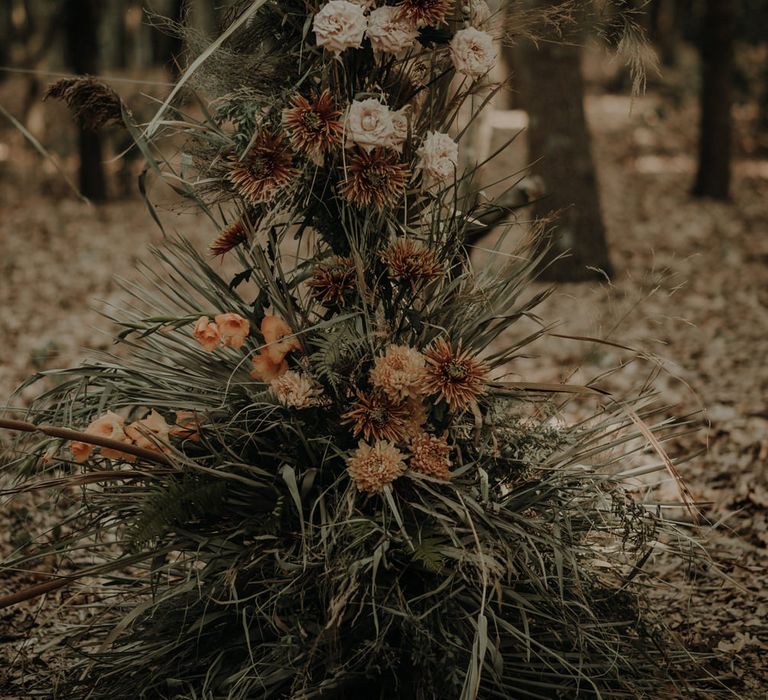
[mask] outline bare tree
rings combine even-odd
[[[600,205],[596,172],[591,150],[591,140],[584,109],[584,83],[581,72],[581,50],[575,43],[550,42],[545,40],[536,45],[529,44],[522,48],[520,72],[523,103],[529,114],[528,145],[534,173],[543,179],[546,195],[534,203],[534,214],[542,219],[557,214],[553,225],[551,243],[542,266],[542,278],[555,281],[583,281],[600,277],[602,272],[612,274]],[[540,8],[555,6],[560,0],[535,0],[534,4]]]
[[[694,196],[728,200],[730,187],[732,142],[732,120],[731,115],[733,80],[733,46],[738,7],[738,0],[706,0],[706,10],[704,15],[700,41],[701,69],[699,155],[698,170],[693,190]]]
[[[99,7],[101,3],[97,0],[68,0],[64,5],[64,26],[67,42],[67,53],[69,62],[74,72],[85,75],[97,73]],[[79,180],[81,192],[84,196],[96,201],[103,201],[107,198],[106,184],[102,162],[102,152],[100,136],[97,132],[81,126],[79,134],[80,167]]]

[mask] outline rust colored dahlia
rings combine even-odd
[[[209,246],[210,253],[215,256],[220,256],[225,254],[238,246],[247,242],[248,238],[248,233],[244,222],[241,218],[234,222],[222,230],[218,236]]]
[[[455,352],[445,339],[439,337],[424,352],[427,359],[427,388],[429,393],[438,395],[454,410],[467,409],[484,391],[489,369],[486,363],[462,349],[460,343]]]
[[[390,276],[395,279],[405,281],[413,285],[417,282],[442,277],[445,273],[434,252],[413,239],[399,238],[380,253],[380,257],[387,266]]]
[[[296,175],[296,171],[292,164],[292,157],[289,149],[284,143],[281,135],[274,136],[263,132],[256,140],[243,159],[234,162],[227,176],[242,197],[252,203],[269,202],[282,190],[286,189]]]
[[[400,9],[401,16],[414,22],[419,26],[433,26],[443,22],[453,6],[453,0],[401,0],[397,5]]]
[[[301,95],[295,95],[290,102],[292,106],[283,110],[283,124],[288,133],[291,143],[296,150],[310,156],[315,162],[322,163],[323,156],[342,142],[343,128],[341,120],[341,111],[337,109],[330,92],[326,89],[318,96],[314,96],[311,101]]]
[[[422,433],[411,440],[410,448],[411,456],[409,461],[411,466],[414,470],[426,475],[445,480],[450,479],[450,460],[449,456],[451,449],[444,438]]]
[[[403,454],[391,443],[384,441],[378,441],[372,446],[361,442],[358,448],[347,459],[347,470],[358,489],[370,493],[381,492],[385,486],[401,476],[406,470]]]
[[[383,149],[374,149],[369,153],[361,151],[349,158],[346,169],[346,177],[340,184],[341,195],[349,202],[361,208],[372,204],[378,209],[397,204],[405,189],[408,172],[406,166],[397,160],[397,156]]]
[[[410,407],[405,403],[390,399],[384,392],[374,391],[370,396],[358,391],[358,397],[352,409],[342,416],[342,423],[352,423],[352,431],[355,438],[361,434],[367,440],[387,440],[395,442],[403,439],[409,431],[410,423],[412,418]]]
[[[426,381],[426,364],[424,356],[416,350],[407,346],[395,345],[390,345],[383,356],[376,358],[374,366],[370,373],[370,378],[373,385],[384,393],[392,400],[399,400],[410,399],[419,400],[423,398]]]
[[[329,259],[315,265],[311,279],[307,283],[312,290],[312,294],[322,305],[330,307],[344,307],[347,295],[356,288],[357,277],[353,261],[350,257],[334,256]]]

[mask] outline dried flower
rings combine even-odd
[[[276,316],[270,315],[266,315],[261,323],[260,329],[267,345],[262,351],[269,359],[273,365],[278,366],[284,361],[286,355],[293,350],[301,351],[303,349],[301,344],[297,337],[293,336],[291,329],[284,320]]]
[[[288,370],[270,382],[270,391],[283,406],[301,409],[319,405],[323,388],[316,384],[307,374]]]
[[[296,150],[306,154],[316,163],[322,164],[324,155],[342,143],[343,126],[341,120],[342,113],[336,107],[330,92],[326,89],[319,96],[315,96],[311,102],[301,95],[295,95],[291,101],[292,106],[283,111],[283,124],[288,132],[291,143]]]
[[[127,426],[125,431],[127,436],[139,447],[156,451],[165,447],[159,443],[167,443],[170,432],[170,427],[165,420],[162,415],[153,409],[148,416]]]
[[[92,422],[85,430],[86,434],[102,437],[120,442],[129,443],[130,439],[124,425],[124,419],[120,416],[110,411]],[[122,452],[110,448],[100,447],[100,453],[103,457],[110,458],[126,458],[130,460],[136,459],[135,457],[129,456]]]
[[[61,79],[51,84],[47,89],[43,98],[63,99],[71,110],[81,127],[95,131],[110,125],[124,126],[123,110],[124,106],[121,99],[114,90],[104,83],[87,76],[83,77]]]
[[[404,281],[413,285],[421,281],[442,277],[445,273],[433,250],[426,247],[416,240],[405,238],[398,238],[380,253],[380,257],[387,266],[389,274],[393,279]]]
[[[397,204],[405,189],[407,178],[407,169],[405,165],[397,161],[396,157],[380,148],[369,153],[359,152],[349,159],[346,170],[346,177],[340,184],[340,192],[346,200],[359,207],[372,205],[379,209]]]
[[[210,352],[217,348],[221,340],[220,333],[217,325],[206,316],[201,316],[196,323],[193,330],[193,336],[203,348],[205,351]]]
[[[357,394],[358,398],[351,410],[342,416],[342,423],[353,423],[352,432],[355,437],[361,434],[367,440],[372,439],[377,440],[384,439],[396,442],[403,439],[408,432],[409,421],[411,417],[409,407],[404,402],[392,399],[383,392],[375,391],[368,396],[358,390]]]
[[[405,402],[409,413],[409,416],[406,428],[406,438],[412,438],[424,431],[423,427],[427,420],[427,413],[423,401],[419,399],[410,399]]]
[[[428,365],[428,381],[427,388],[430,393],[437,394],[454,410],[466,409],[486,390],[484,385],[487,380],[488,370],[486,363],[463,351],[460,344],[455,352],[445,338],[438,338],[424,352]]]
[[[239,245],[246,243],[248,240],[248,233],[244,222],[241,218],[234,222],[223,229],[215,240],[209,246],[210,253],[215,256],[223,255],[230,251]]]
[[[349,48],[357,48],[361,46],[367,23],[367,19],[361,6],[345,0],[331,0],[314,16],[313,27],[318,45],[337,54]]]
[[[428,132],[419,151],[420,161],[420,167],[426,179],[427,186],[445,181],[454,176],[458,160],[458,145],[448,134],[437,132]]]
[[[250,325],[249,321],[238,314],[234,313],[226,313],[215,316],[215,321],[223,345],[227,347],[238,349],[242,347],[249,333]]]
[[[235,186],[242,197],[252,203],[270,202],[278,192],[288,187],[296,175],[290,151],[283,141],[282,135],[273,136],[267,133],[261,133],[244,158],[233,163],[227,177]]]
[[[278,363],[273,363],[269,356],[262,354],[252,357],[252,370],[250,375],[254,380],[265,383],[269,383],[283,374],[288,371],[288,363],[284,358]]]
[[[192,440],[196,442],[200,440],[199,430],[202,423],[202,417],[197,413],[193,411],[175,411],[175,424],[169,428],[169,435],[176,438]]]
[[[411,347],[400,345],[390,345],[383,356],[376,358],[374,366],[370,373],[371,384],[393,400],[401,400],[409,399],[419,400],[423,397],[426,380],[426,364],[425,357],[419,352]]]
[[[369,39],[374,50],[396,55],[400,55],[414,45],[419,33],[418,28],[413,20],[402,15],[401,11],[392,6],[383,6],[370,12],[366,34]]]
[[[356,272],[352,257],[333,256],[329,259],[318,263],[314,266],[312,276],[307,284],[312,290],[312,294],[321,304],[332,308],[345,306],[346,296],[356,288],[357,280]]]
[[[384,487],[402,475],[406,470],[404,456],[393,444],[383,441],[377,441],[373,446],[360,442],[358,447],[346,460],[348,473],[359,490],[370,493],[374,493],[382,491]]]
[[[347,111],[344,126],[347,148],[357,144],[367,151],[388,146],[393,136],[394,130],[391,111],[388,106],[373,97],[362,101],[354,100]]]
[[[409,461],[412,468],[420,473],[437,478],[446,480],[450,479],[450,462],[449,455],[451,449],[444,438],[422,433],[410,441],[410,448],[411,456]]]
[[[397,6],[401,15],[405,18],[409,19],[419,26],[429,25],[433,26],[443,22],[453,5],[453,0],[400,0]]]
[[[471,4],[469,16],[469,23],[474,27],[478,29],[482,29],[486,28],[493,13],[485,0],[471,0]]]
[[[452,61],[457,71],[474,79],[478,79],[488,73],[495,64],[496,60],[496,50],[491,36],[487,33],[471,27],[457,31],[450,44]]]

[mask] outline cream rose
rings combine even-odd
[[[474,79],[478,79],[490,71],[496,61],[496,51],[492,37],[487,33],[471,27],[459,31],[455,34],[450,44],[452,61],[457,71]]]
[[[398,8],[391,6],[383,6],[371,12],[368,23],[367,36],[371,42],[373,49],[382,52],[396,55],[400,55],[413,46],[419,33],[416,24],[412,21],[403,17]]]
[[[419,166],[425,177],[427,186],[453,178],[458,160],[458,145],[448,134],[437,132],[428,132],[419,151],[420,161]]]
[[[318,45],[337,54],[349,48],[357,48],[361,46],[367,25],[367,20],[362,6],[346,0],[331,0],[314,16],[313,27]]]
[[[353,101],[349,108],[345,122],[345,130],[347,145],[357,144],[368,151],[378,147],[390,147],[394,132],[391,112],[387,106],[382,104],[376,99],[371,98],[363,101]]]
[[[249,321],[238,314],[234,313],[226,313],[215,316],[215,323],[224,346],[231,347],[237,349],[241,348],[249,334],[250,326]]]
[[[393,127],[393,134],[390,141],[390,148],[402,154],[404,144],[408,137],[409,129],[409,119],[410,107],[407,106],[395,112],[391,112],[391,116]]]

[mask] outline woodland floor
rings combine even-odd
[[[701,430],[678,441],[675,453],[702,453],[680,468],[714,528],[702,527],[713,561],[728,578],[715,574],[715,566],[664,570],[669,586],[657,592],[669,622],[692,648],[720,654],[710,666],[740,698],[767,698],[768,606],[768,358],[768,161],[744,160],[735,163],[733,203],[696,202],[688,196],[694,165],[694,114],[686,110],[662,112],[655,97],[638,99],[631,110],[626,98],[602,96],[589,98],[589,115],[615,274],[611,284],[560,285],[539,311],[544,320],[561,320],[558,333],[606,337],[657,354],[666,366],[656,383],[667,400],[678,403],[679,415],[702,409]],[[109,322],[97,313],[122,299],[115,275],[137,278],[133,263],[149,258],[148,245],[161,239],[139,199],[91,207],[71,199],[58,179],[22,152],[14,134],[0,132],[0,397],[6,397],[21,380],[36,370],[75,363],[84,355],[82,347],[109,347]],[[69,595],[60,593],[0,612],[0,698],[4,673],[15,679],[46,661],[45,643],[56,635],[55,617]],[[536,358],[520,361],[515,371],[527,381],[583,381],[633,357],[600,345],[548,338],[538,344]],[[46,525],[55,506],[38,496],[4,503],[0,512],[0,556]],[[616,395],[632,395],[654,369],[652,364],[633,361],[605,382]],[[201,243],[213,235],[187,216],[170,214],[165,217]],[[0,596],[37,581],[27,573],[0,582]],[[77,605],[68,612],[71,624],[84,612]],[[23,392],[14,402],[21,406],[36,390]],[[87,594],[79,594],[74,602],[87,603]]]

